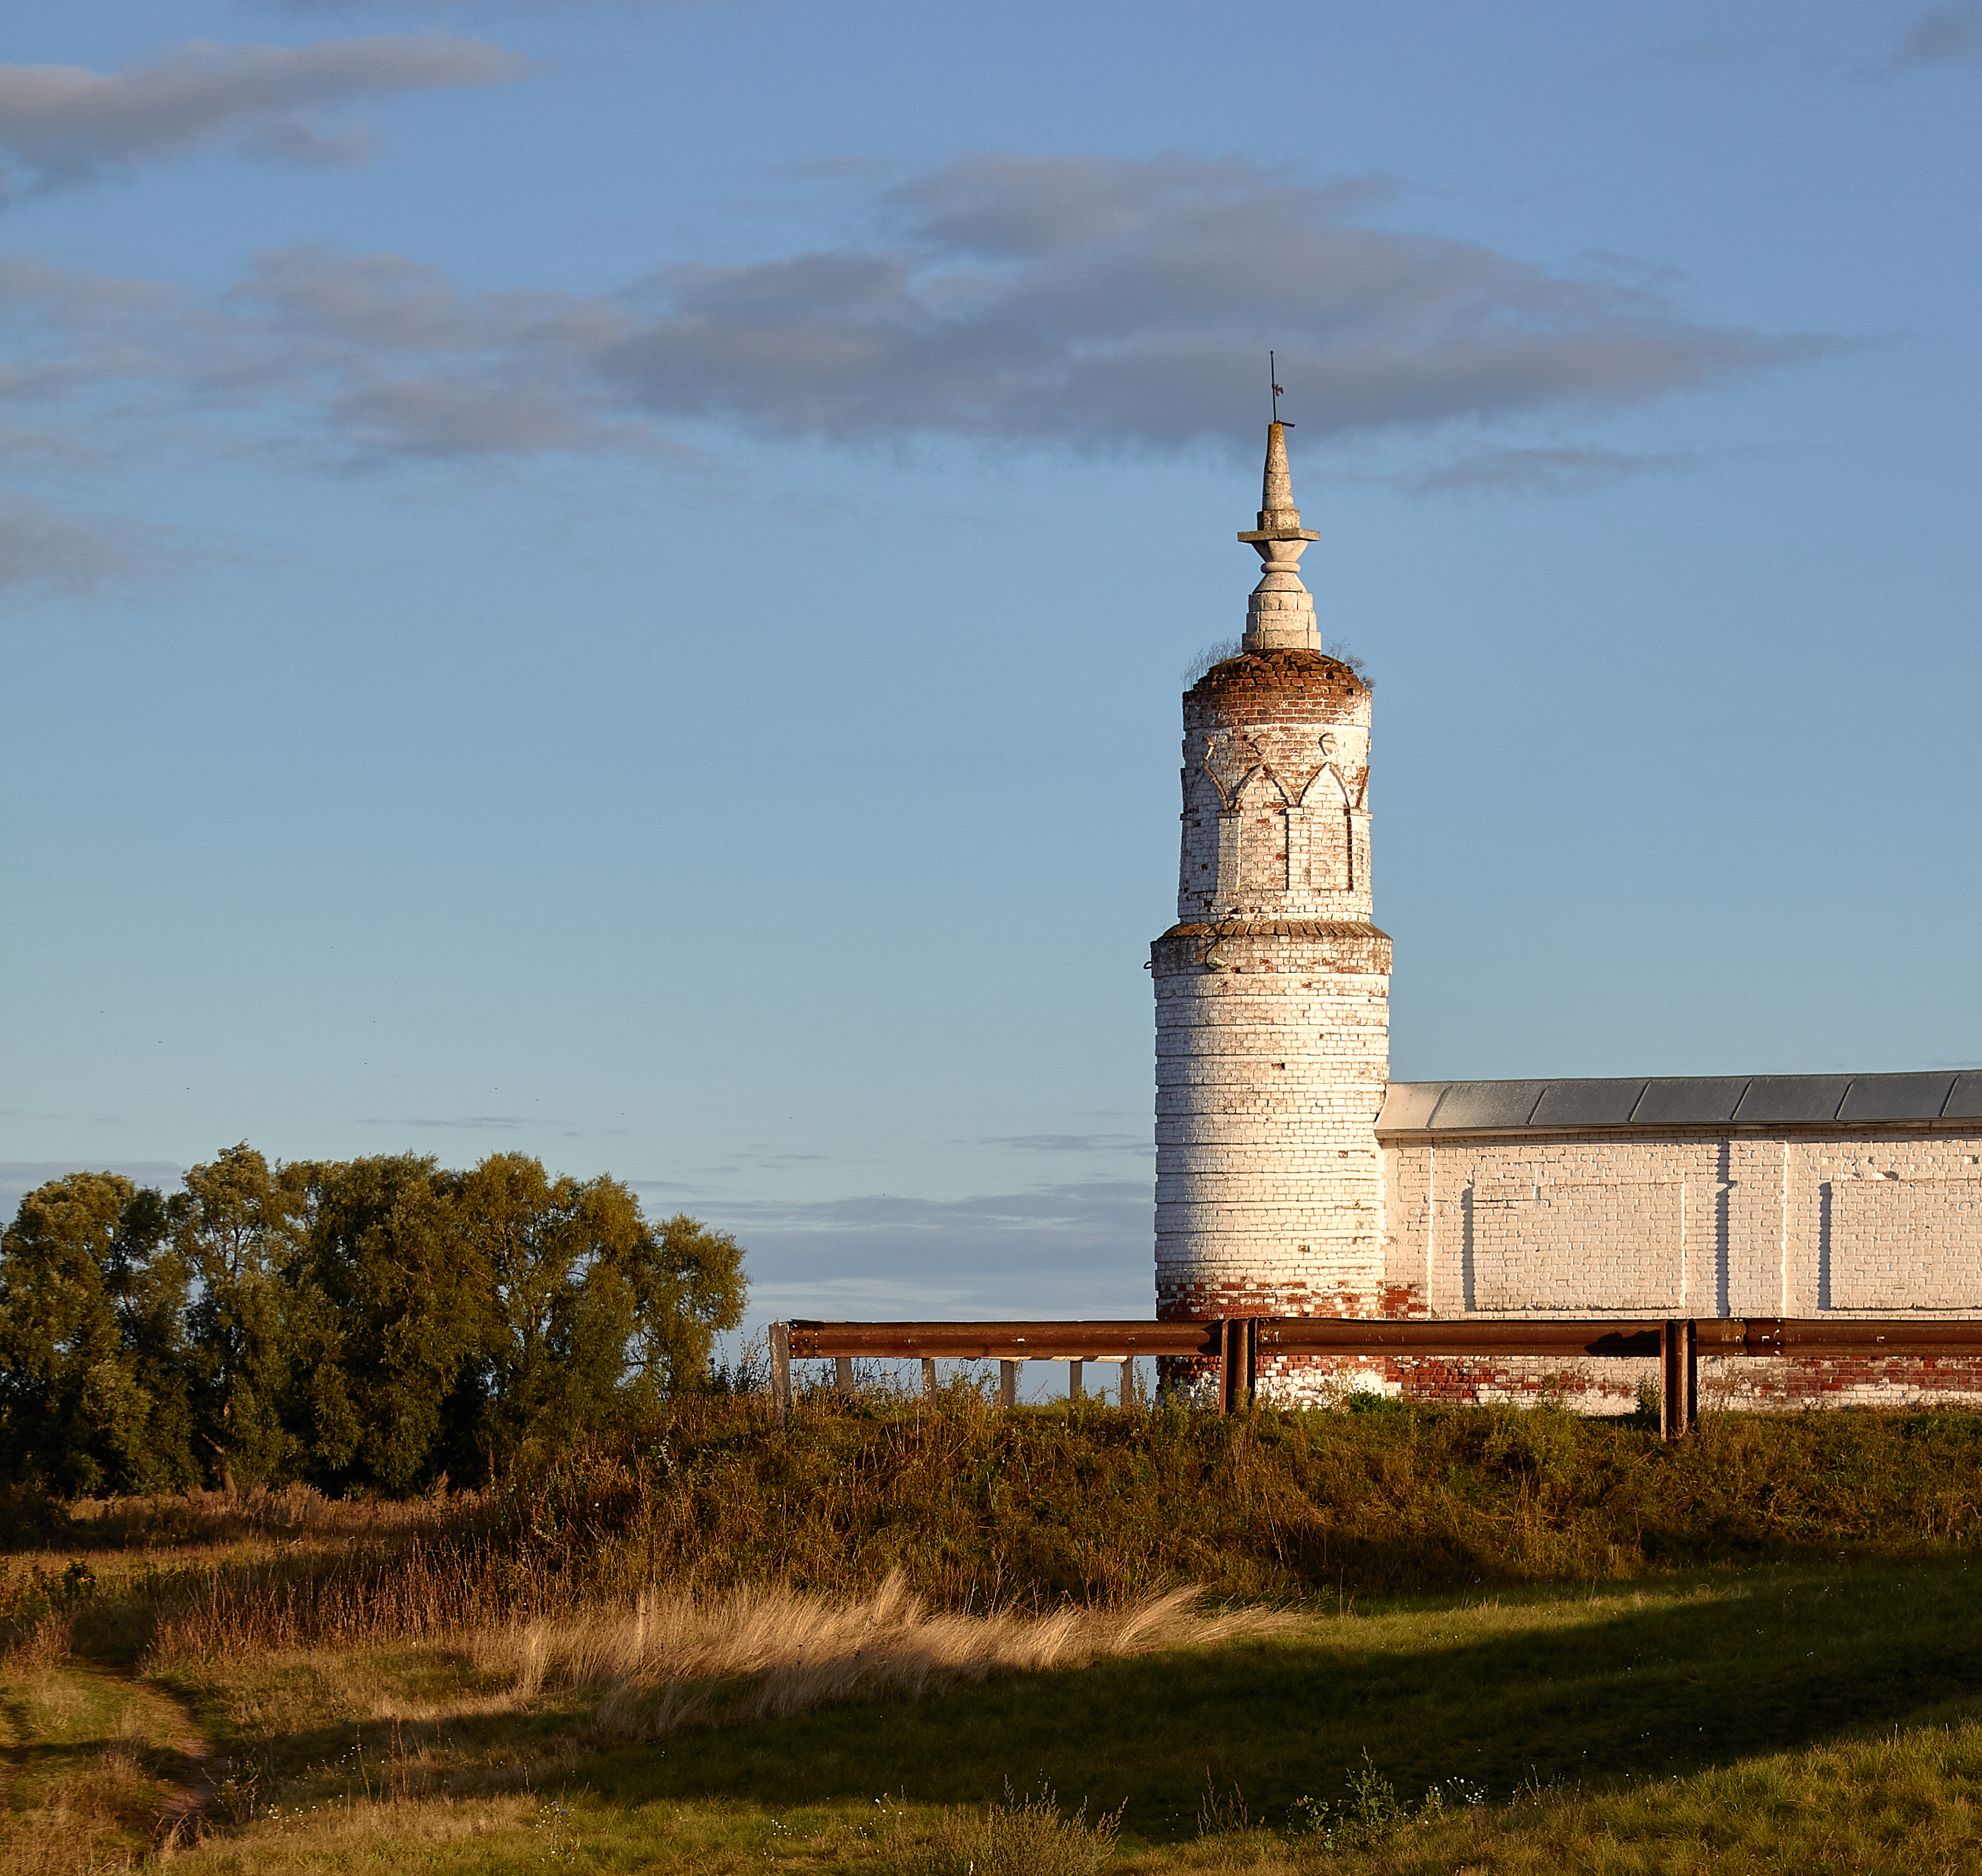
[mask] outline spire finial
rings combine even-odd
[[[1300,512],[1294,505],[1284,432],[1291,426],[1276,418],[1277,396],[1284,393],[1274,382],[1276,416],[1269,428],[1260,508],[1256,529],[1240,533],[1237,539],[1254,547],[1265,566],[1262,578],[1250,597],[1243,648],[1249,652],[1296,646],[1319,651],[1321,646],[1311,596],[1299,577],[1298,562],[1307,545],[1320,538],[1316,532],[1302,529]]]

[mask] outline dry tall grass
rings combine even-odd
[[[0,1648],[0,1681],[28,1674],[45,1674],[59,1664],[68,1654],[73,1635],[73,1617],[51,1610],[27,1621],[0,1625],[0,1636],[7,1637],[5,1648]]]
[[[959,1683],[1233,1639],[1279,1625],[1273,1617],[1206,1614],[1167,1585],[1197,1581],[1214,1597],[1326,1596],[1345,1615],[1361,1594],[1662,1574],[1720,1559],[1821,1558],[1809,1599],[1874,1579],[1854,1558],[1973,1554],[1982,1544],[1982,1417],[1860,1415],[1710,1420],[1697,1440],[1667,1448],[1647,1428],[1497,1410],[1205,1417],[1096,1409],[999,1414],[947,1397],[934,1404],[812,1400],[781,1430],[748,1400],[677,1403],[634,1440],[559,1452],[487,1489],[392,1506],[328,1500],[307,1489],[56,1507],[0,1565],[0,1656],[28,1693],[1,1714],[14,1764],[0,1766],[0,1876],[142,1854],[158,1815],[227,1760],[247,1782],[210,1814],[249,1834],[212,1851],[216,1868],[398,1870],[416,1838],[485,1829],[532,1865],[562,1851],[566,1810],[531,1796],[574,1778],[592,1746],[836,1702],[908,1698]],[[1413,1793],[1422,1744],[1474,1724],[1577,1768],[1562,1737],[1630,1691],[1607,1676],[1573,1711],[1560,1708],[1554,1652],[1530,1675],[1519,1650],[1440,1610],[1394,1648],[1361,1619],[1299,1644],[1333,1661],[1343,1647],[1423,1680],[1329,1720],[1302,1748],[1329,1775],[1369,1751]],[[1934,1569],[1877,1578],[1840,1633],[1891,1631],[1873,1673],[1688,1599],[1663,1626],[1622,1605],[1600,1617],[1704,1664],[1700,1677],[1647,1684],[1642,1724],[1613,1727],[1607,1764],[1637,1766],[1675,1700],[1724,1707],[1723,1654],[1769,1648],[1756,1724],[1771,1741],[1800,1742],[1795,1695],[1890,1717],[1895,1659],[1926,1689],[1970,1681],[1944,1621],[1900,1623],[1907,1597],[1955,1577]],[[1202,1774],[1196,1707],[1173,1690],[1239,1677],[1233,1734],[1203,1744],[1275,1818],[1310,1774],[1276,1760],[1283,1730],[1247,1717],[1259,1675],[1308,1697],[1307,1670],[1276,1647],[1220,1667],[1212,1651],[1133,1670],[1165,1697],[1117,1690],[1138,1737],[1134,1754],[1056,1743],[1062,1787],[1117,1798],[1141,1779],[1129,1819],[1146,1832]],[[1592,1797],[1594,1811],[1420,1818],[1382,1846],[1337,1851],[1356,1868],[1582,1868],[1590,1832],[1638,1831],[1652,1870],[1670,1818]],[[994,1863],[1021,1841],[1079,1860],[1089,1848],[1015,1819],[996,1845],[962,1811],[889,1851],[868,1838],[873,1814],[828,1808],[813,1870],[890,1856],[914,1876]],[[1055,1701],[993,1701],[946,1774],[946,1796],[1036,1775]],[[723,1737],[675,1733],[665,1769],[697,1766],[711,1868],[759,1856],[754,1784],[727,1784]],[[1890,1789],[1937,1821],[1906,1841],[1972,1846],[1974,1737]],[[929,1778],[929,1731],[847,1714],[877,1790]],[[1792,1797],[1700,1781],[1699,1842]],[[626,1868],[649,1865],[650,1807],[604,1805],[586,1827],[619,1831]],[[753,1734],[751,1780],[814,1750],[814,1727]],[[1243,1831],[1163,1855],[1177,1876],[1252,1850]],[[147,1699],[143,1744],[115,1744],[114,1701]],[[1324,1854],[1306,1838],[1273,1851],[1291,1874]],[[1825,1867],[1758,1850],[1756,1870]],[[1930,1853],[1910,1870],[1965,1865]],[[1821,1604],[1826,1637],[1844,1605]]]
[[[513,1662],[517,1693],[526,1698],[550,1681],[602,1689],[595,1719],[602,1732],[620,1738],[652,1737],[689,1724],[789,1717],[826,1704],[897,1696],[913,1699],[962,1683],[1087,1665],[1095,1660],[1223,1642],[1270,1632],[1286,1619],[1262,1610],[1200,1614],[1194,1587],[1116,1605],[1070,1605],[1041,1614],[1009,1609],[978,1615],[930,1610],[896,1571],[869,1597],[848,1602],[778,1589],[735,1589],[700,1599],[649,1589],[629,1612],[528,1626],[481,1648],[484,1671]]]
[[[569,1587],[532,1561],[488,1551],[436,1550],[417,1541],[402,1550],[353,1544],[339,1553],[275,1557],[211,1570],[172,1598],[157,1618],[148,1659],[153,1666],[165,1668],[320,1649],[344,1651],[429,1642],[506,1623],[517,1615],[541,1617],[571,1605]]]
[[[496,1504],[490,1491],[465,1491],[402,1500],[330,1498],[312,1486],[299,1483],[276,1487],[255,1487],[235,1491],[192,1490],[172,1495],[77,1500],[64,1507],[65,1541],[91,1548],[235,1544],[256,1538],[289,1543],[309,1537],[342,1542],[402,1537],[459,1529]]]
[[[151,1664],[159,1669],[259,1657],[347,1660],[355,1651],[383,1648],[441,1650],[471,1667],[452,1694],[409,1702],[379,1682],[365,1703],[379,1720],[429,1721],[452,1714],[523,1712],[556,1697],[584,1693],[599,1734],[615,1739],[649,1738],[689,1725],[793,1715],[827,1703],[923,1694],[1006,1674],[1045,1671],[1170,1648],[1216,1644],[1273,1631],[1288,1618],[1260,1609],[1203,1614],[1194,1587],[1116,1604],[1069,1604],[1039,1613],[1009,1607],[976,1614],[932,1609],[896,1570],[872,1595],[850,1599],[803,1594],[784,1587],[738,1587],[699,1595],[650,1586],[629,1606],[498,1614],[485,1574],[448,1574],[417,1553],[388,1570],[296,1581],[216,1574],[200,1594],[159,1625]]]
[[[782,1583],[836,1597],[870,1594],[892,1568],[944,1606],[1124,1600],[1183,1581],[1250,1601],[1326,1592],[1385,1595],[1550,1580],[1642,1576],[1737,1560],[1944,1554],[1982,1547],[1982,1416],[1920,1415],[1710,1416],[1696,1440],[1666,1447],[1646,1426],[1584,1422],[1560,1412],[1490,1409],[1209,1416],[1097,1409],[998,1414],[966,1392],[926,1404],[809,1399],[782,1430],[750,1399],[687,1397],[622,1440],[549,1454],[489,1489],[390,1505],[328,1500],[308,1488],[46,1507],[50,1527],[0,1564],[0,1619],[57,1601],[41,1579],[82,1554],[121,1597],[177,1626],[168,1654],[201,1633],[224,1647],[219,1624],[190,1620],[190,1590],[242,1614],[248,1646],[301,1647],[625,1604],[652,1581],[692,1588]]]
[[[32,1801],[16,1809],[11,1797],[0,1808],[0,1876],[75,1876],[132,1867],[127,1822],[146,1810],[154,1792],[136,1745],[117,1740],[86,1758],[61,1781],[46,1781]]]

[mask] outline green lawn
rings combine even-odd
[[[1960,1561],[1760,1568],[1625,1590],[1580,1587],[1311,1616],[1276,1638],[999,1682],[921,1701],[830,1709],[798,1719],[671,1736],[658,1745],[596,1751],[553,1709],[532,1718],[442,1718],[398,1731],[345,1724],[271,1737],[226,1735],[225,1687],[184,1689],[206,1713],[222,1749],[255,1762],[275,1812],[185,1861],[188,1870],[518,1869],[553,1859],[583,1869],[842,1868],[897,1860],[889,1814],[922,1831],[942,1806],[979,1805],[1046,1784],[1066,1810],[1121,1811],[1121,1858],[1150,1868],[1232,1862],[1367,1868],[1873,1869],[1982,1868],[1973,1798],[1982,1772],[1982,1628],[1970,1565]],[[1420,1821],[1360,1831],[1352,1783],[1373,1771]],[[1298,1830],[1305,1798],[1347,1816],[1333,1846]],[[1217,1793],[1225,1831],[1203,1834],[1206,1786]],[[1435,1788],[1446,1815],[1421,1818]]]

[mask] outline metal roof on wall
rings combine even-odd
[[[1982,1120],[1982,1071],[1897,1073],[1392,1083],[1376,1126],[1379,1133],[1500,1131],[1527,1129],[1577,1132],[1616,1127],[1777,1127]]]

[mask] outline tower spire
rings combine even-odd
[[[1300,578],[1298,562],[1307,545],[1319,539],[1317,532],[1301,528],[1301,515],[1293,500],[1284,432],[1289,426],[1276,419],[1270,424],[1263,480],[1262,504],[1255,529],[1239,533],[1237,539],[1254,547],[1264,565],[1263,576],[1250,598],[1243,649],[1249,652],[1294,647],[1318,650],[1321,648],[1311,596]]]

